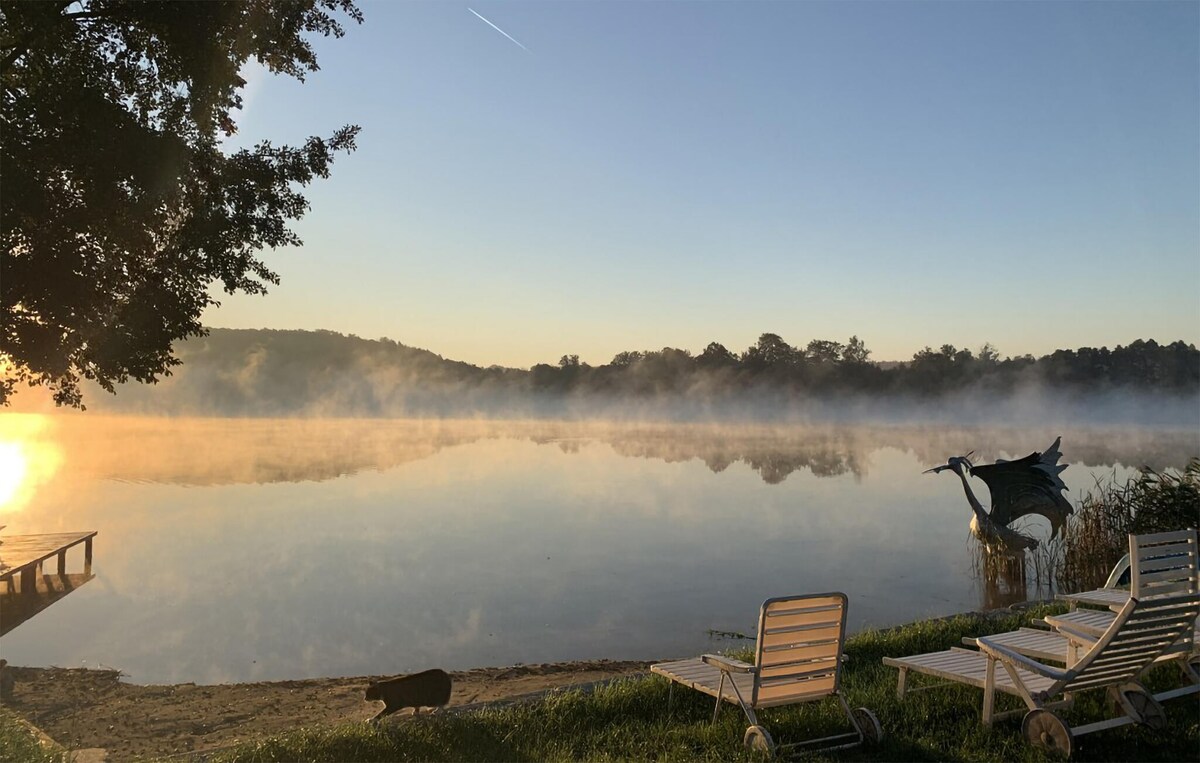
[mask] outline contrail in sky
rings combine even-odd
[[[468,8],[470,12],[483,21],[527,52],[530,52],[529,49],[503,30],[481,15],[472,9]]]

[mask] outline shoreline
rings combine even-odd
[[[156,759],[214,750],[306,726],[361,722],[374,716],[383,705],[363,698],[368,683],[393,676],[363,676],[202,685],[192,684],[141,685],[122,682],[119,670],[79,668],[9,666],[16,681],[13,701],[5,706],[68,750],[94,750],[87,760],[125,761],[139,757]],[[527,697],[553,689],[590,684],[647,671],[651,661],[620,661],[604,659],[472,669],[450,673],[453,685],[449,708],[456,708]]]
[[[136,684],[122,682],[120,670],[95,668],[9,667],[17,683],[13,701],[5,706],[58,744],[72,751],[87,751],[80,759],[91,763],[164,758],[207,752],[307,726],[362,722],[374,716],[383,705],[363,698],[367,684],[394,676],[377,675],[216,684]],[[647,672],[653,661],[599,659],[478,668],[450,672],[453,690],[447,708],[464,710],[498,702],[526,700],[554,689],[580,687]],[[919,623],[933,623],[963,617],[993,619],[1049,601],[1028,601],[997,609],[967,611],[869,631],[888,633]]]

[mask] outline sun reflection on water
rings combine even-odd
[[[25,479],[28,468],[28,461],[21,443],[9,441],[0,442],[0,509],[8,509]]]
[[[0,419],[0,524],[4,517],[19,512],[29,504],[35,495],[39,486],[48,481],[58,470],[62,460],[62,451],[51,435],[49,422],[46,416],[31,414],[4,414]]]

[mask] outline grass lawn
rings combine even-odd
[[[759,759],[740,744],[747,723],[740,709],[726,704],[716,725],[710,723],[713,699],[676,686],[673,712],[667,712],[668,683],[658,676],[624,679],[589,693],[558,691],[541,700],[502,708],[401,720],[376,728],[363,723],[329,728],[300,728],[291,733],[218,753],[212,760],[224,762],[311,761],[382,761],[703,760],[722,761]],[[846,648],[850,660],[843,674],[843,691],[852,707],[865,706],[876,712],[886,735],[884,743],[810,758],[849,760],[946,760],[1001,761],[1045,760],[1047,756],[1022,741],[1019,718],[1000,722],[990,731],[979,724],[982,691],[959,685],[909,695],[903,703],[895,698],[896,671],[881,664],[882,657],[910,655],[960,645],[960,638],[1016,629],[1049,608],[995,618],[969,616],[917,623],[894,630],[865,632],[849,639]],[[1200,716],[1195,695],[1166,702],[1168,729],[1158,733],[1133,725],[1076,738],[1075,760],[1200,761]],[[849,730],[834,699],[764,711],[759,719],[779,743]],[[1065,715],[1074,726],[1108,717],[1105,691],[1086,692]],[[1150,675],[1151,689],[1180,686],[1184,674],[1168,665]],[[998,711],[1020,706],[1015,698],[998,694]],[[930,682],[926,677],[910,675],[910,687]]]

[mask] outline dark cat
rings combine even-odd
[[[385,716],[407,707],[413,707],[416,715],[421,707],[441,707],[449,702],[451,691],[451,680],[449,675],[441,669],[433,669],[373,683],[365,691],[365,700],[382,700],[386,707],[369,721],[374,722]]]

